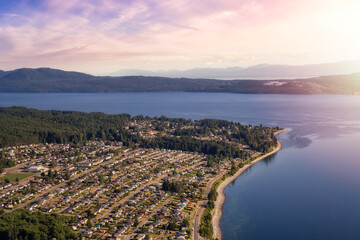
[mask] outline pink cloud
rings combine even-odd
[[[292,1],[286,0],[169,0],[165,1],[155,0],[102,0],[75,0],[71,1],[57,0],[49,0],[38,6],[24,6],[17,12],[0,15],[0,53],[3,57],[0,68],[22,67],[27,64],[43,66],[47,64],[62,67],[77,66],[97,63],[97,69],[113,69],[134,67],[163,68],[167,63],[166,68],[183,68],[208,64],[217,64],[232,65],[258,63],[254,61],[268,62],[283,59],[287,56],[298,56],[293,58],[299,59],[300,54],[315,51],[323,51],[321,44],[325,31],[315,24],[313,17],[329,8],[329,0],[296,0]],[[317,38],[310,41],[303,36],[311,35]],[[341,1],[331,0],[337,7]],[[353,4],[354,0],[345,0],[349,5]]]

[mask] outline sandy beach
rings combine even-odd
[[[232,176],[227,178],[221,183],[217,189],[217,191],[218,195],[215,204],[215,208],[214,206],[212,221],[214,233],[214,238],[222,239],[222,236],[220,226],[220,219],[222,215],[222,211],[225,200],[225,198],[224,189],[239,176],[248,168],[254,164],[271,155],[279,151],[282,147],[281,143],[278,140],[278,144],[276,148],[272,151],[256,159],[249,164],[246,165],[238,170],[235,175]],[[275,133],[278,134],[287,130],[285,129],[277,132]]]

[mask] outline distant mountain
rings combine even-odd
[[[263,64],[244,68],[240,67],[222,68],[199,68],[183,71],[159,71],[129,70],[123,70],[110,74],[112,76],[121,76],[138,75],[149,76],[172,77],[198,78],[219,79],[285,79],[304,78],[331,75],[339,75],[360,72],[360,60],[355,61],[349,61],[332,63],[308,65],[275,65]]]
[[[87,74],[76,72],[66,71],[48,68],[40,68],[36,69],[26,68],[20,68],[22,69],[18,69],[11,71],[3,72],[1,75],[2,80],[22,80],[27,79],[31,80],[35,79],[42,80],[46,80],[67,79],[84,79],[93,78],[93,76]]]
[[[77,72],[68,72],[60,70],[44,68],[38,69],[21,69],[10,71],[0,73],[0,92],[206,92],[250,93],[259,94],[360,94],[360,73],[347,75],[342,75],[328,76],[304,79],[286,80],[225,80],[203,79],[175,78],[135,76],[117,77],[98,77]]]
[[[80,90],[83,85],[83,81],[88,81],[95,80],[96,77],[84,73],[64,71],[55,69],[45,68],[32,69],[30,68],[24,68],[11,71],[6,71],[0,74],[0,91],[5,92],[65,92],[71,89],[76,89]]]
[[[231,78],[235,75],[241,73],[239,72],[245,68],[237,67],[230,68],[223,68],[225,69],[217,68],[199,68],[183,71],[176,70],[164,71],[157,71],[135,70],[123,70],[110,74],[110,76],[140,76],[138,75],[147,76],[151,76],[168,77],[177,78],[181,77],[186,78],[205,78],[214,79]]]

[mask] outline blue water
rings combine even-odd
[[[215,93],[132,93],[110,94],[44,94],[0,93],[0,106],[23,106],[40,109],[74,110],[90,112],[121,113],[139,114],[153,116],[165,115],[171,117],[181,117],[194,119],[209,118],[217,118],[237,121],[248,124],[259,124],[284,127],[290,130],[278,136],[283,144],[283,149],[275,155],[260,162],[249,169],[225,189],[226,199],[221,225],[224,239],[275,239],[279,240],[298,239],[360,239],[360,114],[360,96],[326,96],[276,95],[250,95]]]

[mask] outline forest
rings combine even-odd
[[[70,217],[54,214],[45,214],[38,212],[31,213],[27,210],[23,209],[18,209],[8,213],[2,212],[0,214],[0,239],[34,240],[56,239],[58,240],[77,239],[78,236],[74,233],[69,225],[71,219]]]
[[[205,119],[197,121],[193,121],[179,118],[131,116],[127,114],[86,113],[73,111],[40,110],[18,107],[2,108],[0,110],[0,147],[37,143],[69,143],[77,145],[81,145],[90,140],[119,141],[125,146],[132,147],[157,148],[197,152],[215,156],[219,158],[242,158],[247,157],[247,152],[240,148],[237,144],[244,144],[254,151],[267,152],[278,143],[273,133],[280,128],[259,126],[243,125],[239,123],[213,119]],[[154,130],[158,130],[160,134],[152,137],[145,137],[139,132],[147,132],[149,127],[139,128],[143,125],[151,126]],[[11,167],[13,163],[0,156],[0,167]]]
[[[95,140],[96,138],[106,140],[112,133],[116,132],[116,129],[121,130],[125,123],[129,122],[131,116],[127,114],[110,115],[102,113],[86,113],[70,111],[44,111],[32,109],[28,109],[23,107],[13,107],[9,108],[0,108],[0,147],[12,146],[16,145],[36,143],[68,143],[81,144],[88,140]]]

